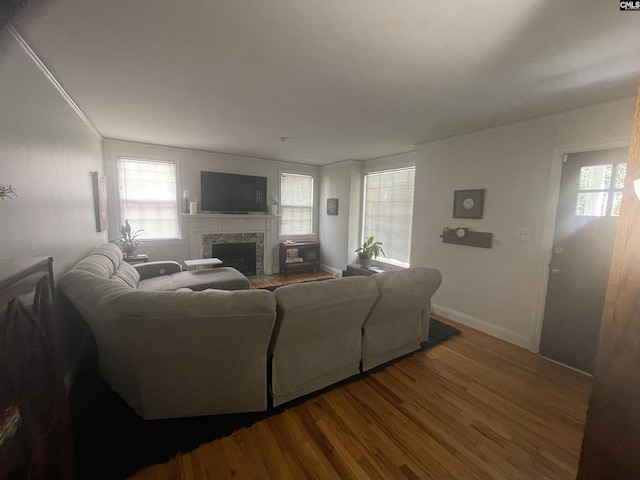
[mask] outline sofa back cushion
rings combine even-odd
[[[272,355],[272,392],[274,406],[325,387],[359,372],[362,336],[361,327],[378,296],[378,291],[375,281],[370,277],[361,276],[283,286],[275,290],[277,305],[277,318],[270,348]]]
[[[89,255],[78,262],[72,269],[93,274],[105,279],[114,279],[131,288],[137,288],[140,277],[135,268],[122,260],[122,252],[116,245],[110,243],[101,245],[93,250]]]
[[[120,266],[115,271],[112,278],[117,279],[123,282],[128,286],[134,289],[136,289],[139,283],[140,275],[134,267],[124,261],[120,263]]]
[[[366,370],[397,357],[418,349],[422,340],[428,333],[428,327],[431,298],[442,282],[441,274],[438,269],[423,267],[413,267],[380,273],[372,276],[378,287],[380,294],[363,327],[363,369]]]

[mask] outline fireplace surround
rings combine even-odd
[[[184,215],[184,231],[189,235],[189,255],[191,259],[221,257],[213,253],[213,246],[229,244],[255,243],[256,268],[255,266],[255,275],[270,275],[277,264],[278,255],[277,248],[278,243],[277,234],[277,216],[257,214],[246,215],[222,214],[198,214],[194,215]]]

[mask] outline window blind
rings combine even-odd
[[[178,215],[176,178],[176,167],[175,162],[167,161],[157,161],[120,157],[118,162],[119,188],[121,223],[128,219],[134,230],[143,229],[140,239],[160,239],[179,238],[180,234]]]
[[[280,180],[280,197],[281,201],[280,210],[281,217],[280,230],[280,235],[307,235],[313,233],[313,218],[314,178],[308,175],[304,175],[287,173],[282,173]]]
[[[383,243],[382,247],[386,255],[377,259],[402,266],[409,266],[410,256],[415,174],[415,167],[365,174],[364,182],[363,239],[373,235],[374,239]]]

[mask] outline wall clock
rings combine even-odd
[[[485,189],[475,189],[471,190],[458,190],[454,191],[454,195],[453,218],[464,218],[479,219],[483,218],[483,208]]]

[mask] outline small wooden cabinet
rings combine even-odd
[[[342,275],[343,277],[350,276],[369,276],[374,274],[384,272],[389,270],[382,267],[375,266],[365,267],[355,264],[353,265],[348,265],[345,271],[344,269]]]
[[[51,257],[0,260],[0,479],[71,479],[76,477],[67,399],[62,372],[57,327],[57,317]]]
[[[279,254],[280,273],[287,275],[288,273],[312,270],[315,272],[319,271],[320,263],[320,243],[316,242],[296,242],[292,243],[280,243]]]

